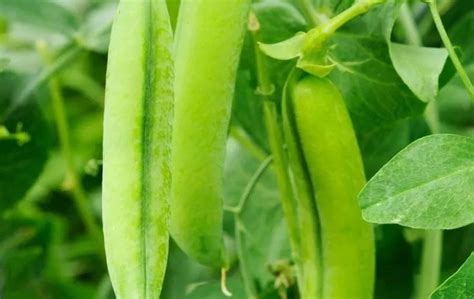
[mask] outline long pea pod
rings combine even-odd
[[[318,217],[312,184],[306,167],[293,116],[291,112],[293,108],[288,90],[301,78],[303,72],[295,68],[290,74],[283,92],[282,107],[282,116],[283,128],[288,155],[288,170],[291,175],[293,193],[296,199],[300,239],[300,260],[303,273],[301,281],[300,294],[302,299],[320,298],[322,294],[322,288],[320,230],[318,221]]]
[[[289,106],[288,110],[298,137],[304,160],[304,166],[308,173],[315,196],[320,232],[322,279],[322,299],[343,298],[351,298],[364,299],[373,297],[374,272],[375,264],[374,239],[372,226],[362,219],[356,196],[365,184],[365,176],[357,142],[350,118],[341,94],[330,80],[308,76],[291,85]]]
[[[236,74],[240,56],[250,4],[251,0],[182,0],[178,20],[175,44],[175,95],[176,103],[173,139],[173,174],[170,229],[171,234],[183,251],[204,265],[226,268],[226,260],[223,242],[223,170],[227,133],[230,117]]]
[[[173,71],[172,50],[173,38],[165,0],[121,0],[118,9],[112,31],[107,74],[104,125],[103,160],[104,167],[103,178],[103,220],[105,245],[108,269],[116,297],[120,299],[138,299],[159,298],[167,261],[169,235],[168,231],[169,209],[169,200],[171,189],[171,147],[173,112]]]

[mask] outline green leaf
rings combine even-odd
[[[289,259],[290,253],[285,221],[281,209],[275,175],[270,166],[261,177],[247,201],[242,212],[238,218],[235,229],[237,236],[237,247],[241,246],[240,252],[243,262],[240,267],[246,269],[245,274],[246,278],[244,281],[253,281],[253,287],[265,285],[273,281],[273,277],[267,269],[268,265],[278,260]],[[248,182],[261,163],[246,151],[241,146],[231,139],[228,146],[225,171],[225,197],[227,206],[236,206]]]
[[[456,273],[455,273],[450,277],[439,287],[438,287],[430,297],[432,299],[449,299],[453,298],[460,299],[467,299],[474,298],[474,252],[471,255]]]
[[[262,106],[263,108],[263,98],[257,94],[254,87],[253,88],[249,71],[239,70],[237,74],[236,87],[234,97],[232,120],[233,125],[237,125],[241,127],[251,139],[254,142],[263,149],[268,150],[266,133],[262,115],[263,113]]]
[[[356,132],[371,130],[375,127],[386,125],[408,117],[421,114],[425,106],[410,90],[401,79],[394,68],[390,59],[388,47],[384,39],[378,39],[365,35],[338,33],[333,39],[336,46],[332,52],[331,57],[336,66],[330,77],[341,91],[348,106]]]
[[[334,71],[329,75],[341,91],[348,106],[355,129],[359,133],[366,131],[370,131],[379,126],[384,126],[405,118],[421,114],[425,106],[406,85],[402,80],[393,66],[386,37],[390,35],[398,9],[399,2],[389,0],[384,4],[373,9],[368,13],[349,23],[336,33],[331,40],[333,45],[330,49],[329,55],[332,62],[336,64]]]
[[[391,59],[396,70],[401,77],[403,81],[419,99],[425,102],[429,102],[434,100],[438,91],[438,81],[448,56],[447,50],[443,48],[428,48],[394,43],[390,43],[389,47]]]
[[[13,99],[13,91],[21,80],[19,76],[9,72],[0,73],[0,124],[5,126],[10,133],[20,132],[28,135],[29,141],[22,143],[17,138],[0,140],[0,180],[0,214],[5,209],[12,207],[16,202],[22,198],[40,174],[48,155],[48,151],[50,144],[50,131],[36,102],[30,100],[27,105],[19,106],[14,110],[10,109]],[[4,113],[11,110],[13,113]]]
[[[65,34],[71,36],[78,28],[78,23],[74,15],[61,6],[51,1],[35,0],[0,0],[0,16],[9,21],[18,22],[46,29],[51,31]]]
[[[368,221],[374,223],[393,223],[414,228],[431,229],[451,229],[463,226],[474,222],[474,138],[447,134],[439,134],[422,138],[412,143],[398,154],[377,173],[367,184],[360,194],[359,199],[363,217]]]
[[[292,37],[288,39],[275,44],[267,44],[259,43],[259,46],[263,53],[272,58],[279,60],[290,60],[300,56],[302,47],[305,41],[306,33],[301,32]]]
[[[159,299],[168,299],[185,298],[185,295],[188,288],[194,284],[204,281],[208,281],[212,279],[218,280],[218,277],[206,267],[201,265],[186,255],[176,244],[171,238],[170,241],[170,248],[166,273],[162,292]]]

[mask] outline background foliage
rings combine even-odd
[[[0,0],[0,297],[5,298],[114,298],[104,262],[102,244],[88,221],[100,226],[102,116],[108,40],[116,3],[112,1],[90,0]],[[330,76],[344,95],[356,129],[368,177],[372,176],[397,153],[413,141],[431,132],[422,115],[428,101],[438,102],[440,133],[453,133],[474,137],[474,106],[447,58],[426,6],[420,3],[413,5],[414,16],[419,25],[423,45],[431,48],[410,45],[409,35],[399,18],[400,1],[390,1],[347,25],[333,37],[330,55],[337,68]],[[284,277],[290,258],[285,224],[279,202],[275,178],[271,167],[266,170],[240,212],[233,213],[246,186],[263,160],[269,155],[262,117],[262,97],[256,90],[254,42],[249,34],[245,42],[238,74],[225,173],[225,233],[234,255],[229,287],[237,298],[245,298],[244,288],[250,288],[264,298],[278,298],[278,282]],[[376,298],[410,298],[420,261],[420,240],[418,231],[394,225],[376,225],[377,253]],[[187,258],[171,241],[169,265],[162,298],[221,298],[218,273],[197,264]],[[277,0],[263,0],[254,2],[253,9],[261,25],[259,40],[265,43],[277,43],[309,28],[303,9],[293,1]],[[457,46],[470,76],[474,79],[474,2],[458,0],[442,12],[450,36]],[[446,278],[457,270],[474,249],[474,225],[445,232],[442,277]],[[294,61],[284,62],[268,58],[269,73],[276,88],[271,100],[279,101],[283,84]],[[325,12],[332,14],[348,7],[353,1],[325,0]],[[461,143],[470,150],[470,158],[456,152],[448,159],[473,159],[473,141]],[[57,106],[58,97],[64,100],[66,127]],[[176,1],[170,0],[171,15],[176,17]],[[472,276],[472,263],[461,270]],[[415,227],[424,228],[424,219],[418,218]],[[380,181],[393,174],[388,171],[379,176]],[[57,133],[59,128],[66,129],[66,136]],[[447,284],[461,283],[453,278]],[[433,220],[434,215],[428,215],[428,222]]]

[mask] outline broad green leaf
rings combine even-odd
[[[11,113],[4,113],[12,108],[13,92],[22,77],[9,72],[4,72],[0,74],[0,126],[4,126],[14,138],[5,138],[0,140],[0,213],[6,209],[11,207],[26,194],[30,186],[34,183],[41,172],[44,164],[46,161],[50,144],[50,131],[36,102],[31,101],[26,105],[20,106]],[[23,141],[17,138],[18,133],[26,137]],[[33,99],[37,99],[36,95]]]
[[[336,66],[330,77],[341,91],[348,106],[356,131],[360,132],[371,130],[375,127],[386,125],[408,117],[421,114],[425,106],[410,90],[401,79],[394,68],[390,59],[388,47],[384,39],[375,39],[370,36],[362,34],[358,35],[352,34],[338,33],[333,39],[336,46],[332,52],[331,57]]]
[[[430,297],[432,299],[449,299],[453,298],[460,299],[467,299],[474,298],[474,252],[466,261],[457,272],[450,277],[439,287],[438,287]]]
[[[168,299],[185,298],[186,293],[190,286],[214,279],[217,282],[220,274],[210,270],[206,267],[201,265],[189,257],[177,246],[175,242],[171,238],[170,243],[170,249],[165,279],[162,292],[159,299]]]
[[[34,0],[0,0],[0,16],[7,20],[37,26],[51,31],[71,35],[78,29],[78,23],[74,15],[61,6],[52,1]]]
[[[342,92],[351,115],[356,131],[361,132],[372,130],[376,127],[386,125],[408,117],[421,114],[424,109],[425,104],[418,99],[402,80],[393,66],[390,55],[386,37],[390,35],[396,15],[399,3],[393,0],[389,0],[384,4],[376,7],[368,13],[349,23],[340,30],[331,40],[333,46],[329,53],[331,60],[336,66],[330,77]]]
[[[429,48],[391,43],[390,42],[389,46],[390,54],[394,67],[404,82],[419,99],[425,102],[429,102],[434,100],[438,91],[438,80],[448,56],[447,50],[443,48]]]
[[[235,94],[234,97],[232,121],[232,125],[241,127],[245,133],[249,136],[252,141],[260,147],[264,149],[268,149],[266,133],[262,115],[263,115],[263,98],[257,94],[252,84],[250,73],[249,71],[239,70],[237,74]],[[231,135],[237,133],[235,132],[231,131]]]
[[[241,246],[240,254],[243,259],[241,266],[245,269],[246,281],[253,281],[253,288],[273,282],[273,277],[267,268],[269,264],[282,259],[289,259],[289,243],[286,228],[286,223],[283,216],[278,195],[275,175],[270,167],[265,172],[256,185],[246,203],[242,212],[237,221],[235,229],[238,238],[236,246]],[[261,163],[231,138],[228,148],[225,171],[225,197],[227,206],[236,206],[248,182]]]
[[[367,184],[360,194],[359,199],[363,217],[368,221],[374,223],[392,223],[414,228],[433,229],[451,229],[467,225],[474,222],[474,138],[447,134],[439,134],[425,137],[416,141],[400,152],[375,175]]]

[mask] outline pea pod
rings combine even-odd
[[[237,68],[245,31],[245,26],[251,0],[233,0],[219,1],[197,0],[182,0],[178,20],[175,48],[175,75],[175,96],[176,102],[173,141],[173,175],[170,228],[171,234],[183,251],[203,264],[215,267],[225,267],[226,261],[223,243],[223,168],[227,135]]]
[[[356,197],[365,183],[365,176],[357,142],[350,118],[341,94],[330,80],[307,76],[293,84],[289,109],[304,159],[304,167],[307,171],[315,194],[320,233],[322,276],[322,298],[355,298],[359,299],[372,298],[374,277],[374,239],[371,225],[363,221]]]
[[[108,268],[113,287],[117,298],[128,299],[159,298],[167,260],[169,234],[168,236],[169,200],[171,189],[171,148],[173,105],[173,86],[172,33],[165,0],[120,0],[111,37],[107,75],[104,126],[103,159],[103,219],[105,246]]]

